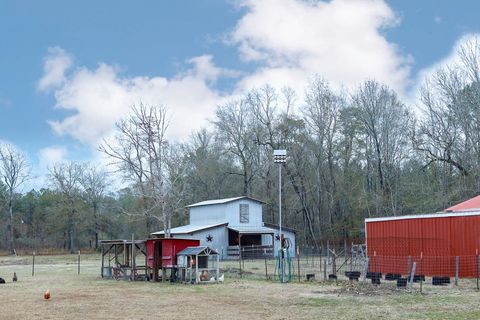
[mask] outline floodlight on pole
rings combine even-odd
[[[284,259],[282,229],[282,207],[281,203],[282,195],[282,187],[281,172],[282,164],[286,163],[287,152],[283,149],[279,150],[274,150],[273,156],[274,158],[274,163],[278,163],[279,171],[279,225],[280,255],[280,260],[281,280],[282,284],[284,281]]]

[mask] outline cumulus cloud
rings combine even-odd
[[[381,0],[336,0],[328,1],[274,0],[240,0],[238,4],[246,10],[228,36],[228,42],[238,48],[239,58],[254,71],[244,72],[228,70],[216,66],[211,55],[193,57],[186,60],[187,69],[170,78],[159,75],[151,77],[139,76],[125,76],[114,66],[104,63],[93,69],[80,66],[71,71],[72,57],[60,47],[51,48],[45,60],[44,75],[37,85],[40,90],[53,90],[57,107],[71,112],[67,117],[49,120],[50,127],[59,135],[67,135],[96,148],[102,139],[110,134],[115,122],[128,113],[131,105],[140,103],[151,104],[165,104],[170,111],[171,121],[168,133],[170,138],[185,138],[194,130],[205,124],[207,118],[212,116],[217,105],[226,99],[239,95],[252,88],[268,84],[278,88],[288,85],[301,94],[308,80],[315,73],[331,82],[334,87],[344,85],[351,87],[366,79],[374,78],[387,84],[402,94],[409,81],[409,58],[398,51],[397,47],[386,39],[383,33],[384,29],[396,25],[399,21],[389,6]],[[222,77],[238,77],[231,92],[220,94],[216,82]]]
[[[65,82],[65,72],[71,67],[72,63],[72,59],[70,55],[65,52],[62,48],[58,47],[52,47],[48,49],[48,54],[44,60],[44,74],[37,84],[37,88],[42,91],[50,89],[60,85]]]
[[[211,56],[206,55],[192,58],[187,61],[189,68],[172,78],[160,77],[128,77],[122,76],[118,69],[108,64],[101,64],[95,69],[80,67],[64,77],[62,84],[55,89],[56,107],[72,111],[72,114],[60,120],[49,120],[50,127],[59,135],[69,135],[86,144],[96,147],[104,137],[109,135],[113,128],[116,121],[127,115],[132,105],[141,103],[148,104],[165,104],[170,114],[171,123],[168,132],[170,138],[183,138],[188,136],[192,130],[206,123],[206,116],[213,114],[214,109],[221,99],[220,95],[216,90],[212,89],[210,84],[215,82],[221,76],[233,76],[232,72],[215,66]],[[46,64],[51,64],[47,58]]]
[[[395,25],[400,21],[385,2],[378,0],[335,0],[327,2],[320,1],[274,0],[242,0],[239,5],[246,9],[246,13],[237,23],[228,40],[239,48],[239,54],[243,60],[259,63],[260,67],[252,74],[244,78],[239,85],[240,90],[266,83],[289,85],[295,88],[303,87],[306,80],[313,74],[318,74],[327,79],[335,85],[353,86],[366,79],[374,78],[387,84],[398,91],[403,92],[408,83],[410,57],[401,54],[395,44],[388,41],[382,33],[384,29]]]
[[[47,167],[60,162],[64,161],[67,154],[67,152],[66,148],[59,146],[50,146],[40,150],[38,154],[39,162],[41,168],[46,169]]]

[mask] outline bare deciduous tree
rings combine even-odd
[[[84,198],[91,208],[93,216],[93,228],[95,240],[95,248],[98,248],[99,232],[101,228],[101,223],[99,213],[101,203],[105,196],[106,191],[108,182],[108,174],[104,171],[93,165],[86,165],[80,181],[81,186],[82,184]]]
[[[75,253],[76,247],[75,242],[76,222],[78,210],[78,204],[77,202],[80,197],[81,181],[82,180],[83,168],[80,164],[73,162],[67,163],[58,163],[49,169],[49,178],[54,188],[60,195],[61,209],[65,211],[66,220],[67,246],[71,253]]]
[[[165,135],[168,127],[167,112],[165,106],[139,104],[141,105],[132,107],[130,116],[116,124],[116,133],[114,141],[104,141],[99,150],[111,157],[126,180],[132,182],[139,193],[142,203],[142,214],[146,221],[147,232],[152,232],[152,218],[162,223],[166,236],[169,237],[169,221],[170,217],[165,210],[165,160],[168,144]],[[139,215],[130,211],[130,215]]]
[[[14,238],[13,207],[13,202],[16,189],[28,179],[29,175],[29,167],[24,156],[12,146],[7,144],[2,144],[0,147],[0,175],[7,189],[9,218],[8,226],[9,234],[9,250],[11,254],[16,254],[14,242]]]

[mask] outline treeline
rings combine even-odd
[[[113,176],[90,165],[71,163],[54,164],[50,170],[48,187],[23,194],[13,193],[18,186],[4,179],[1,190],[2,208],[1,247],[57,247],[69,249],[96,245],[98,238],[128,238],[132,232],[143,238],[151,232],[187,223],[187,211],[183,206],[202,200],[245,195],[264,200],[264,221],[276,223],[278,219],[278,165],[273,163],[273,149],[286,149],[289,157],[283,167],[283,224],[298,229],[298,242],[314,244],[325,238],[362,237],[364,217],[425,213],[441,210],[454,203],[475,195],[479,192],[480,158],[480,42],[473,40],[460,48],[456,63],[435,71],[418,91],[417,105],[406,105],[393,90],[374,80],[362,82],[354,92],[335,91],[320,77],[314,77],[301,95],[290,89],[277,90],[268,86],[249,91],[245,95],[218,107],[210,127],[194,132],[188,142],[179,145],[166,140],[168,112],[165,107],[139,104],[133,107],[129,117],[117,123],[115,137],[104,141],[98,149],[112,161]],[[114,176],[120,175],[129,187],[118,191],[112,190]],[[5,176],[11,158],[3,156],[1,173]]]

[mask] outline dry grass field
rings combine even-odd
[[[281,284],[259,280],[251,280],[226,277],[224,284],[200,285],[120,281],[103,279],[99,276],[100,264],[100,255],[82,255],[81,275],[77,275],[76,256],[72,255],[57,256],[36,256],[36,276],[31,276],[31,257],[0,257],[0,276],[6,279],[7,283],[0,286],[0,319],[208,319],[432,319],[480,319],[480,293],[476,291],[474,281],[463,280],[459,287],[434,287],[424,284],[423,293],[397,290],[392,283],[382,285],[378,288],[367,285],[350,284],[342,281],[338,283],[300,283]],[[43,300],[43,294],[48,288],[51,292],[51,300]],[[14,270],[20,279],[15,283],[11,282]]]

